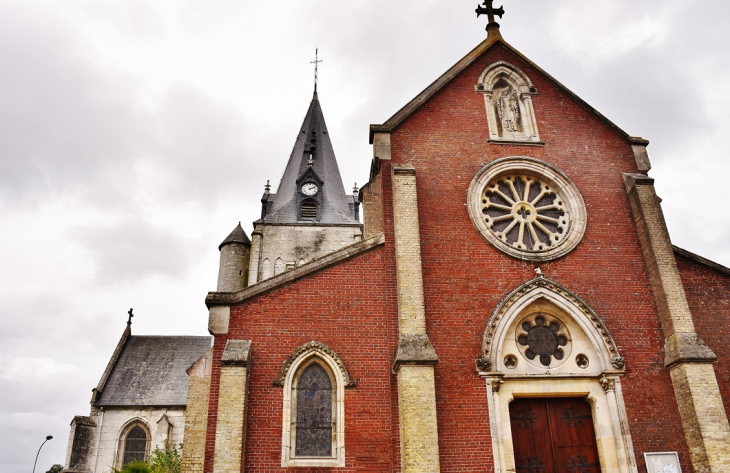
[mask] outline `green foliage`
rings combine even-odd
[[[54,464],[46,473],[60,473],[63,469],[63,465],[58,464]]]
[[[154,473],[151,467],[148,463],[143,461],[133,460],[121,469],[113,469],[114,473]]]
[[[152,452],[148,461],[133,461],[128,464],[122,469],[113,469],[114,473],[181,473],[181,457],[182,445],[169,447],[166,443],[164,449],[156,448]]]
[[[152,468],[152,473],[180,473],[181,469],[181,459],[182,443],[177,446],[168,446],[166,442],[164,449],[156,448],[152,453],[149,462]]]

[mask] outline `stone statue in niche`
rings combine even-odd
[[[496,106],[503,133],[504,132],[511,133],[520,132],[519,128],[520,112],[517,94],[512,87],[506,87],[497,94]]]

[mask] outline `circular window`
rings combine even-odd
[[[561,257],[573,249],[581,241],[586,225],[586,216],[584,203],[575,185],[562,173],[548,164],[527,157],[513,157],[498,160],[484,167],[471,182],[468,193],[468,209],[473,223],[483,236],[500,250],[514,257],[534,261],[545,261]]]
[[[547,314],[538,312],[523,318],[516,328],[515,339],[519,351],[533,366],[550,369],[560,366],[567,360],[572,348],[572,343],[570,335],[564,324],[557,318]]]

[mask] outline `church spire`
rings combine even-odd
[[[352,198],[346,194],[334,152],[316,90],[313,97],[297,137],[290,157],[276,193],[267,195],[264,205],[264,214],[258,223],[274,223],[278,224],[301,223],[332,224],[359,224],[352,202]]]

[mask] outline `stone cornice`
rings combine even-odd
[[[334,265],[370,250],[385,244],[385,235],[381,233],[372,237],[346,247],[291,270],[272,277],[234,293],[209,292],[206,298],[206,304],[209,308],[215,306],[236,304],[268,291],[273,290],[283,285]]]

